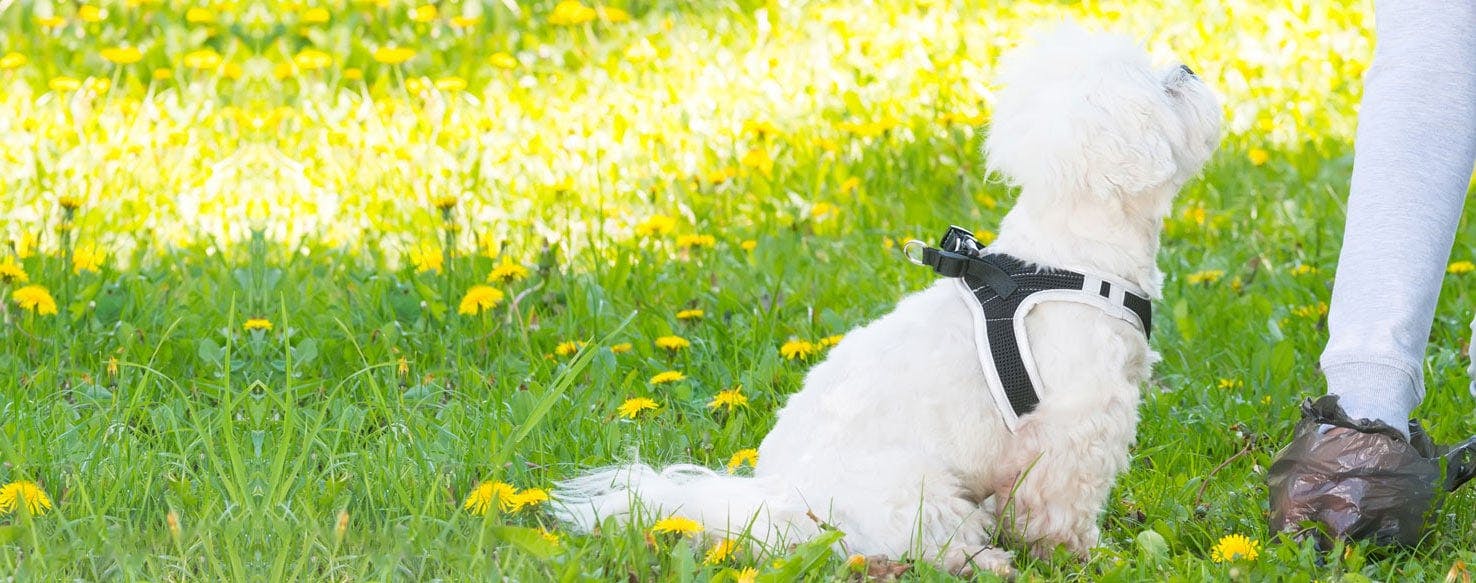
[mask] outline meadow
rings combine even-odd
[[[989,236],[1014,194],[982,173],[981,134],[988,128],[994,60],[1038,25],[1064,18],[1141,37],[1159,59],[1186,61],[1223,97],[1227,122],[1222,148],[1166,219],[1160,263],[1167,277],[1152,342],[1163,357],[1145,394],[1133,468],[1120,479],[1091,560],[1017,558],[1024,580],[1467,580],[1476,555],[1476,509],[1469,490],[1449,498],[1422,546],[1401,550],[1342,544],[1327,554],[1266,532],[1265,468],[1290,435],[1301,399],[1323,391],[1316,365],[1340,240],[1361,76],[1373,51],[1370,6],[1363,2],[1228,0],[1207,6],[1163,0],[1130,3],[766,1],[354,1],[0,0],[0,576],[14,580],[652,580],[777,581],[861,578],[865,567],[819,542],[763,552],[729,548],[659,527],[662,517],[588,536],[567,532],[548,513],[548,489],[583,468],[631,459],[699,463],[745,474],[775,412],[832,343],[935,278],[902,258],[901,242],[934,239],[953,223]],[[1422,416],[1437,440],[1476,434],[1466,369],[1475,235],[1462,225],[1432,335]],[[917,563],[902,578],[948,581],[949,575]]]

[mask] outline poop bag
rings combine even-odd
[[[1409,439],[1384,422],[1349,418],[1333,394],[1314,401],[1308,398],[1302,405],[1303,418],[1295,428],[1294,438],[1269,469],[1268,480],[1270,495],[1270,527],[1273,532],[1294,532],[1298,538],[1314,535],[1324,549],[1335,539],[1369,539],[1381,544],[1415,545],[1422,538],[1427,517],[1437,509],[1443,493],[1453,491],[1476,475],[1476,436],[1456,446],[1436,446],[1418,421],[1411,421]]]

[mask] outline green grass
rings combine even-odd
[[[633,22],[566,29],[544,23],[551,6],[487,4],[476,34],[427,36],[395,9],[338,4],[327,28],[259,36],[244,11],[215,7],[243,22],[199,36],[182,23],[183,5],[164,3],[136,16],[122,5],[84,35],[38,35],[33,15],[15,7],[0,13],[0,51],[25,51],[31,63],[0,78],[36,89],[0,95],[23,122],[14,133],[43,139],[1,161],[0,234],[14,242],[0,257],[40,245],[19,262],[59,299],[61,316],[31,316],[9,301],[0,334],[0,482],[39,481],[56,504],[49,513],[0,515],[0,573],[21,580],[711,580],[750,566],[777,580],[846,578],[845,558],[811,545],[704,566],[705,545],[629,527],[586,537],[562,532],[543,506],[479,517],[461,509],[467,493],[484,480],[540,489],[589,467],[630,459],[724,465],[736,450],[756,447],[812,362],[781,358],[783,342],[846,333],[934,280],[885,241],[936,237],[949,223],[992,231],[1013,194],[983,177],[977,122],[937,124],[938,114],[987,115],[987,92],[969,81],[1033,19],[1070,14],[1139,32],[1185,52],[1225,93],[1232,131],[1202,177],[1185,188],[1166,223],[1160,263],[1167,276],[1152,343],[1164,358],[1146,391],[1132,469],[1120,478],[1104,520],[1102,545],[1089,561],[1017,559],[1025,578],[1103,580],[1439,580],[1457,561],[1476,562],[1476,509],[1468,491],[1451,497],[1420,548],[1390,551],[1359,544],[1327,554],[1266,534],[1265,469],[1290,434],[1300,399],[1323,391],[1316,361],[1327,333],[1315,306],[1329,298],[1351,160],[1352,105],[1367,47],[1356,9],[1235,3],[1226,14],[1192,14],[1172,3],[1147,3],[1135,14],[1027,3],[1003,7],[941,3],[918,11],[823,5],[767,15],[742,2],[676,9],[630,4]],[[1448,441],[1476,433],[1465,377],[1467,320],[1473,304],[1468,275],[1448,278],[1431,338],[1425,418],[1433,435]],[[254,51],[277,61],[305,46],[327,47],[338,59],[320,81],[216,76],[205,86],[149,80],[152,68],[176,67],[182,53],[208,44],[234,60]],[[264,144],[305,163],[304,177],[342,196],[338,214],[319,215],[290,172],[262,182],[243,172],[214,187],[205,179],[228,154]],[[404,78],[461,75],[473,88],[448,100],[449,122],[375,131],[399,109],[426,116],[436,98],[406,95]],[[74,126],[46,79],[99,70],[115,79],[92,122]],[[832,95],[788,48],[842,28],[821,46],[872,44],[832,67],[857,79],[857,89]],[[461,295],[506,259],[531,270],[488,314],[457,315]],[[1302,42],[1285,62],[1252,54],[1282,15]],[[1257,561],[1215,564],[1210,547],[1235,532],[1262,542]],[[883,66],[944,45],[961,55],[930,76]],[[227,229],[172,202],[191,188],[214,188]],[[148,46],[144,62],[126,70],[97,64],[96,48],[127,41]],[[376,66],[367,54],[386,38],[423,46],[403,68]],[[99,272],[71,272],[69,240],[99,243],[110,255]],[[701,67],[751,54],[775,61],[766,73],[744,69],[699,83]],[[752,75],[818,91],[803,108],[764,96]],[[454,249],[441,270],[418,273],[404,255],[420,243]],[[620,57],[639,38],[655,44],[663,67],[637,68]],[[751,403],[728,414],[706,407],[715,393],[740,384]],[[657,213],[677,219],[674,233],[639,238],[630,227]],[[615,415],[623,400],[644,395],[662,405],[632,422]],[[482,56],[506,49],[527,60],[516,75],[489,68]],[[176,119],[139,122],[129,108],[177,102]],[[362,125],[334,117],[367,102],[380,107]],[[896,126],[871,136],[839,124],[890,119]],[[1463,224],[1453,259],[1472,258],[1476,236]],[[57,195],[86,192],[74,218],[57,208]],[[713,248],[680,248],[678,236],[712,234]],[[692,342],[673,354],[652,342],[672,333]],[[264,129],[247,121],[275,108],[290,112]],[[741,161],[755,148],[771,153],[772,170]],[[889,22],[930,25],[926,44]],[[1334,60],[1308,37],[1353,47]],[[906,578],[942,581],[950,577],[918,564]],[[729,166],[739,174],[721,183],[692,179]],[[647,379],[670,369],[687,380],[653,387]],[[743,121],[773,122],[777,136],[741,129]],[[1220,279],[1191,285],[1189,274],[1223,269]],[[120,112],[133,130],[112,131],[105,115]],[[364,67],[363,85],[341,79],[345,67]],[[669,91],[683,96],[667,109],[647,105]],[[458,197],[448,214],[432,206],[446,192]],[[244,330],[247,318],[269,319],[271,331]],[[588,343],[580,354],[556,354],[568,340]],[[268,14],[290,15],[299,7],[266,2]],[[556,146],[585,131],[594,145]],[[538,528],[560,532],[560,545],[543,543]],[[703,309],[702,320],[678,320],[677,311]]]

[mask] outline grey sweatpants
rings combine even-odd
[[[1424,397],[1422,365],[1440,288],[1476,160],[1476,3],[1469,0],[1375,0],[1376,50],[1366,75],[1355,145],[1355,157],[1344,235],[1329,312],[1330,338],[1321,359],[1329,388],[1353,418],[1381,419],[1403,431],[1410,412]]]

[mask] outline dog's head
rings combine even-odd
[[[1028,196],[1058,201],[1060,197],[1083,197],[1166,212],[1175,190],[1199,171],[1219,144],[1222,113],[1216,96],[1188,67],[1177,63],[1155,69],[1147,52],[1127,36],[1088,32],[1067,23],[1004,55],[999,68],[999,90],[985,147],[988,169],[1006,177]]]

